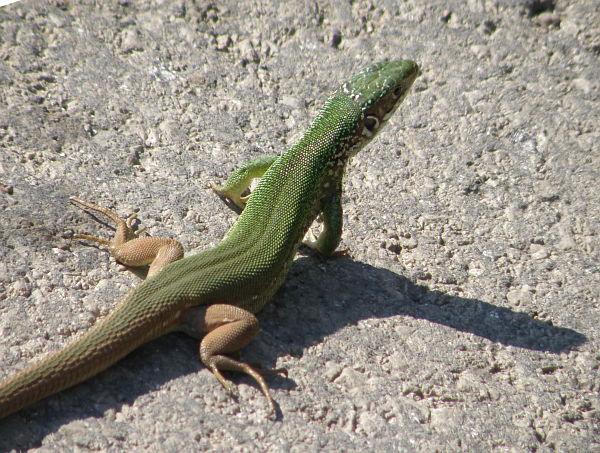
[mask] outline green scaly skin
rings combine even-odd
[[[246,372],[255,378],[268,399],[271,411],[274,406],[266,385],[248,365],[230,359],[221,354],[235,351],[247,343],[258,329],[250,314],[260,311],[282,284],[305,234],[318,214],[323,213],[324,230],[318,239],[307,244],[326,256],[333,254],[340,240],[342,225],[341,195],[343,174],[347,163],[381,128],[404,98],[418,74],[418,67],[413,61],[389,61],[369,66],[352,77],[333,93],[300,141],[278,157],[261,159],[245,165],[235,172],[222,188],[214,189],[244,209],[237,222],[215,248],[168,264],[128,293],[110,315],[73,343],[0,383],[0,418],[86,379],[107,368],[144,343],[170,331],[186,328],[196,334],[220,333],[199,347],[202,359],[224,385],[231,389],[219,373],[220,368]],[[215,306],[219,323],[229,322],[231,305],[250,328],[241,337],[234,331],[209,325],[208,307]],[[249,198],[241,195],[255,177],[262,177]],[[105,213],[102,209],[76,199],[80,204]],[[109,243],[92,237],[80,236],[98,242]]]

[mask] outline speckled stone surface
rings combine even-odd
[[[243,359],[289,369],[289,376],[269,381],[281,412],[278,422],[267,421],[264,397],[249,378],[231,374],[239,396],[232,400],[198,360],[197,341],[175,333],[148,344],[96,378],[0,421],[0,451],[133,451],[172,452],[443,451],[500,452],[600,451],[600,391],[599,150],[600,11],[592,1],[298,1],[24,1],[0,8],[0,378],[4,378],[86,332],[138,280],[123,271],[100,249],[67,239],[75,231],[108,236],[112,231],[67,203],[72,194],[112,208],[124,216],[136,212],[151,234],[178,238],[190,253],[215,245],[237,218],[208,188],[246,160],[279,153],[298,139],[330,92],[356,70],[381,59],[413,58],[424,72],[388,126],[351,164],[345,182],[343,257],[326,261],[309,254],[300,254],[285,285],[261,315],[261,334],[243,352]]]

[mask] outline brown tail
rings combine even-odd
[[[75,342],[43,359],[0,383],[0,419],[5,417],[48,396],[70,387],[95,375],[112,365],[145,342],[157,336],[147,325],[156,325],[136,317],[119,308]]]

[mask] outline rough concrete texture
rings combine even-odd
[[[231,374],[239,397],[231,399],[197,357],[197,341],[175,333],[148,344],[97,377],[0,421],[0,450],[180,452],[441,451],[503,452],[600,451],[599,209],[600,205],[599,93],[600,11],[598,2],[537,0],[479,1],[170,1],[24,1],[0,8],[0,379],[8,376],[84,334],[138,279],[122,271],[101,248],[67,240],[76,231],[108,236],[111,230],[68,204],[68,195],[78,195],[127,215],[136,212],[152,234],[178,238],[191,254],[215,245],[237,217],[208,187],[246,160],[280,152],[299,138],[330,91],[359,68],[382,59],[412,58],[424,72],[386,130],[351,163],[346,180],[343,246],[350,255],[326,261],[307,253],[299,256],[285,285],[261,316],[261,333],[243,352],[243,359],[289,369],[289,376],[270,380],[281,414],[276,422],[267,419],[265,399],[250,378]]]

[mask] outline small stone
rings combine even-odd
[[[135,51],[141,51],[144,49],[143,45],[141,41],[141,37],[140,33],[137,29],[133,28],[127,28],[123,33],[121,39],[121,50],[126,53],[129,53]]]
[[[332,382],[339,377],[342,372],[344,368],[340,364],[333,362],[328,362],[325,367],[324,372],[324,376],[329,380],[327,381]]]
[[[411,238],[409,240],[402,244],[403,248],[408,249],[413,249],[417,247],[418,245],[417,239]]]
[[[24,297],[29,297],[31,294],[31,285],[26,279],[22,278],[18,280],[12,285],[13,294],[16,295]]]
[[[216,39],[216,47],[218,51],[226,51],[232,43],[231,37],[228,35],[218,35]]]
[[[530,254],[533,259],[537,260],[541,260],[549,257],[550,253],[547,248],[541,245],[537,244],[531,244],[529,251]]]
[[[248,62],[258,63],[260,60],[259,56],[250,40],[247,39],[240,42],[239,47],[240,55],[244,63],[250,63]]]
[[[560,16],[554,13],[546,11],[540,14],[535,18],[535,22],[539,25],[550,28],[551,27],[558,27],[561,22]]]
[[[547,202],[552,202],[558,200],[560,197],[558,193],[557,194],[557,189],[556,185],[554,185],[547,181],[543,181],[537,185],[536,190],[537,196],[540,201]]]
[[[565,421],[572,423],[576,421],[582,420],[583,418],[582,414],[578,411],[574,409],[570,409],[563,412],[562,417]]]
[[[585,94],[589,94],[593,89],[591,82],[589,80],[582,78],[575,78],[577,79],[573,79],[571,83],[572,83],[573,87],[581,91]]]
[[[450,432],[456,427],[462,424],[462,413],[459,409],[450,407],[442,407],[431,410],[430,424],[433,429],[443,432]]]
[[[471,51],[477,58],[482,59],[487,57],[490,55],[490,51],[488,47],[484,45],[472,45],[470,48]]]
[[[529,303],[531,300],[531,295],[530,291],[526,288],[519,288],[521,289],[516,289],[509,291],[506,295],[507,300],[511,305],[516,306]]]
[[[292,108],[295,109],[299,110],[304,108],[304,103],[298,97],[287,95],[283,95],[280,100],[279,102],[282,104]]]

